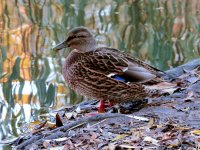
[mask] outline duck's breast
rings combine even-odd
[[[74,87],[77,83],[79,79],[80,81],[81,74],[80,76],[79,66],[78,68],[80,61],[79,63],[80,56],[79,58],[80,53],[75,50],[73,50],[67,57],[63,66],[62,70],[64,78],[69,86],[73,89],[74,89]]]

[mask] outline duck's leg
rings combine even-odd
[[[114,102],[110,100],[108,104],[109,107],[113,106],[115,103]]]
[[[100,113],[104,113],[105,111],[105,100],[100,100],[100,103],[98,111]]]
[[[114,105],[114,102],[110,100],[109,103],[106,104],[105,100],[101,100],[100,103],[98,110],[99,113],[104,113],[105,112],[105,108],[108,107],[110,107]]]

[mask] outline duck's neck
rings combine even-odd
[[[82,52],[88,52],[96,50],[96,42],[94,38],[89,38],[91,39],[88,39],[82,44],[76,49],[78,49]]]
[[[65,61],[64,67],[67,69],[68,68],[74,63],[75,63],[77,59],[78,59],[80,54],[79,50],[75,49],[71,51],[68,55]]]

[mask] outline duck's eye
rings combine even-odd
[[[68,37],[67,42],[71,41],[73,39],[79,38],[83,38],[87,36],[81,35],[75,35],[73,36]]]
[[[87,36],[84,35],[78,35],[74,38],[83,38]]]
[[[77,37],[75,36],[70,36],[67,38],[67,42],[71,41],[73,39]]]

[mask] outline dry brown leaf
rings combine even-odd
[[[191,133],[196,135],[200,135],[200,130],[192,130]]]
[[[59,127],[63,126],[62,120],[61,119],[59,113],[57,113],[56,116],[56,126]]]

